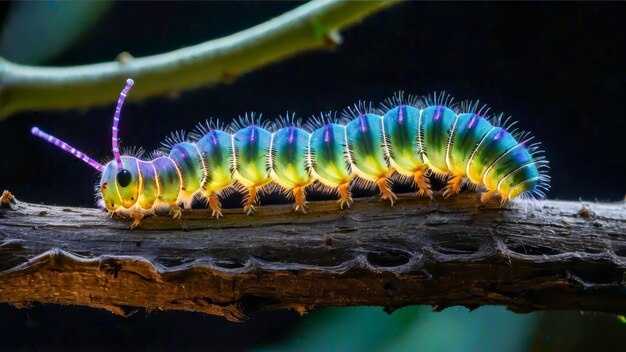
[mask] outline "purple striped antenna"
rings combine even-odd
[[[112,133],[112,150],[115,160],[117,164],[117,169],[122,171],[123,167],[122,162],[119,150],[119,144],[118,134],[119,130],[118,128],[120,117],[122,107],[125,99],[131,87],[133,86],[134,82],[132,79],[127,79],[125,87],[120,94],[114,116],[113,120]]]
[[[98,171],[103,172],[104,170],[104,166],[100,164],[82,152],[76,149],[64,142],[53,136],[41,131],[38,127],[34,127],[31,129],[31,133],[36,136],[47,141],[52,144],[61,149],[68,152],[87,163]]]

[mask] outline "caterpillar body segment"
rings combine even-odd
[[[328,189],[336,190],[339,195],[339,202],[342,209],[346,206],[349,207],[352,202],[350,184],[354,177],[350,155],[346,138],[346,127],[329,121],[313,131],[309,139],[309,149],[310,171],[313,178]]]
[[[240,183],[247,192],[244,196],[244,212],[250,214],[257,210],[255,207],[258,200],[259,193],[264,192],[264,187],[271,182],[270,173],[268,169],[268,161],[270,154],[272,135],[264,126],[255,121],[252,114],[249,120],[247,116],[239,122],[239,127],[233,136],[233,144],[235,165],[234,166],[234,179]]]
[[[452,131],[452,127],[456,120],[457,116],[452,109],[441,105],[425,107],[422,111],[420,130],[422,137],[422,147],[423,157],[431,170],[441,174],[446,174],[450,172],[446,161],[447,159],[448,147]]]
[[[233,138],[231,134],[224,131],[222,125],[218,124],[207,124],[207,126],[200,125],[195,132],[192,133],[192,138],[197,141],[195,144],[201,156],[204,167],[204,174],[201,187],[202,189],[200,194],[208,199],[209,206],[212,211],[212,215],[218,218],[222,215],[219,197],[224,191],[230,189],[235,181],[233,177],[233,171],[235,167],[235,158],[233,144]]]
[[[309,152],[309,142],[311,135],[303,129],[297,126],[300,124],[296,122],[288,118],[277,125],[277,130],[273,133],[270,154],[268,160],[268,164],[271,179],[286,191],[287,196],[294,199],[294,209],[306,212],[306,187],[310,185],[314,180],[311,171]]]
[[[393,171],[388,164],[388,159],[385,154],[384,145],[383,120],[381,116],[370,113],[358,113],[353,115],[353,119],[346,124],[346,139],[353,172],[362,180],[374,183],[378,188],[381,194],[381,199],[388,200],[393,204],[396,198],[395,194],[391,190],[391,182],[388,178]],[[360,186],[367,186],[365,182],[360,182]]]
[[[421,195],[432,196],[428,174],[433,173],[448,179],[442,193],[446,197],[458,193],[463,183],[485,188],[481,201],[498,195],[503,202],[519,197],[543,198],[549,186],[548,165],[537,143],[532,143],[527,133],[520,133],[500,117],[486,119],[484,108],[477,110],[478,103],[454,104],[446,94],[420,100],[396,95],[378,110],[361,103],[345,111],[342,123],[327,114],[303,126],[290,114],[272,126],[251,114],[243,117],[229,129],[217,123],[202,125],[187,138],[184,133],[176,133],[166,140],[167,152],[144,161],[140,156],[120,155],[117,136],[123,100],[133,83],[129,79],[119,99],[114,119],[112,140],[114,159],[102,165],[56,138],[34,127],[31,132],[80,158],[102,173],[98,188],[102,203],[111,212],[123,213],[135,219],[132,227],[137,226],[144,216],[155,214],[158,208],[167,208],[175,219],[181,216],[181,205],[188,210],[194,198],[205,199],[216,218],[222,216],[220,199],[236,191],[243,193],[244,212],[251,215],[256,209],[258,196],[265,191],[277,188],[294,200],[294,210],[307,212],[306,190],[314,185],[338,194],[341,208],[351,205],[351,187],[377,187],[383,199],[393,204],[396,198],[391,183],[409,181],[415,185]]]
[[[430,184],[426,176],[428,165],[424,159],[424,155],[422,139],[420,131],[422,111],[416,107],[404,104],[400,101],[397,106],[389,109],[383,116],[383,126],[385,138],[385,144],[388,155],[389,165],[399,174],[411,178],[418,189],[419,194],[431,197]]]
[[[201,154],[196,145],[188,142],[182,142],[173,146],[168,156],[169,159],[174,163],[179,176],[180,188],[177,203],[183,203],[185,208],[190,208],[193,198],[202,191],[201,185],[205,174],[205,169],[203,160]]]
[[[158,197],[160,188],[158,182],[156,170],[152,162],[138,160],[139,173],[141,176],[141,185],[139,189],[138,206],[143,209],[151,209],[154,205]]]

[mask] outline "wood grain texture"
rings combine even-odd
[[[240,209],[226,210],[224,219],[214,220],[206,210],[184,211],[182,221],[159,216],[146,219],[138,230],[129,230],[130,220],[110,218],[100,210],[17,203],[0,208],[0,300],[23,308],[35,303],[69,304],[103,308],[125,316],[138,309],[188,310],[223,316],[230,320],[241,321],[250,313],[262,309],[291,308],[303,313],[315,307],[334,306],[380,305],[390,312],[405,305],[428,304],[439,310],[455,304],[473,308],[483,305],[503,305],[516,312],[528,312],[545,309],[574,309],[626,314],[626,207],[624,203],[604,204],[557,201],[543,201],[540,206],[516,204],[501,208],[495,203],[481,205],[476,194],[466,193],[452,198],[431,200],[403,194],[393,208],[373,198],[357,200],[351,209],[342,211],[334,201],[313,202],[308,214],[294,213],[289,205],[265,206],[252,218],[241,214]]]

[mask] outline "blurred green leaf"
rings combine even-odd
[[[526,351],[533,336],[533,330],[540,315],[539,313],[523,315],[513,313],[502,307],[483,307],[471,312],[464,308],[458,307],[449,308],[441,312],[432,312],[430,307],[419,307],[414,306],[403,308],[389,315],[377,307],[327,308],[314,311],[308,315],[289,341],[261,348],[255,351],[486,351]]]
[[[419,313],[420,318],[411,328],[410,332],[395,341],[391,341],[386,351],[495,351],[506,351],[510,352],[521,351],[527,351],[530,343],[533,338],[534,330],[541,313],[519,314],[508,311],[504,307],[484,306],[471,312],[463,307],[453,307],[440,312],[432,312],[429,307],[421,307]]]
[[[12,3],[4,24],[0,41],[0,55],[5,58],[23,64],[42,64],[62,53],[79,37],[92,28],[100,16],[110,8],[113,2],[101,1],[59,2],[55,1],[36,1],[32,2],[16,2]]]
[[[256,351],[274,351],[278,350],[297,351],[364,351],[379,350],[391,341],[404,334],[413,324],[418,317],[418,307],[406,307],[398,310],[391,315],[384,312],[381,307],[352,307],[348,308],[325,308],[311,312],[299,326],[297,331],[290,340],[278,345],[266,346]]]

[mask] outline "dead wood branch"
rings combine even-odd
[[[289,206],[265,206],[253,217],[243,216],[240,209],[227,210],[219,221],[210,218],[207,210],[184,212],[182,221],[159,217],[146,219],[139,230],[129,231],[129,221],[112,219],[100,210],[17,203],[0,210],[0,301],[26,307],[35,302],[79,305],[104,308],[119,314],[128,314],[138,308],[191,310],[223,316],[231,320],[243,320],[247,314],[261,309],[290,308],[302,312],[321,306],[381,305],[389,311],[408,305],[427,304],[438,310],[455,304],[473,308],[483,305],[503,305],[518,313],[546,309],[574,309],[626,314],[624,275],[626,268],[626,208],[624,203],[604,204],[557,201],[544,201],[541,209],[517,204],[499,208],[497,204],[479,205],[476,195],[469,193],[446,200],[437,197],[433,201],[404,194],[393,208],[374,199],[359,199],[350,210],[340,211],[334,201],[313,202],[309,214],[294,213]]]

